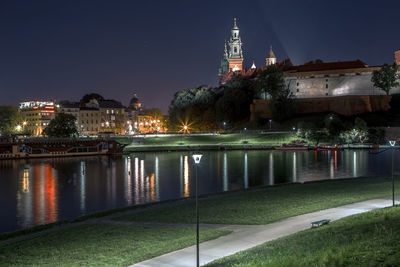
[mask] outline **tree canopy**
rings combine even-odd
[[[175,93],[174,97],[171,102],[168,110],[169,120],[168,129],[180,131],[183,125],[190,125],[191,130],[203,131],[207,131],[216,129],[215,112],[215,103],[219,95],[219,88],[212,88],[204,86],[198,86],[200,87],[184,89]]]
[[[258,94],[263,96],[262,98],[266,99],[267,95],[268,95],[273,98],[278,96],[285,87],[285,85],[283,77],[283,72],[280,70],[275,66],[269,66],[268,68],[262,71],[257,75],[256,88]]]
[[[380,70],[377,70],[373,71],[372,75],[371,80],[374,86],[382,90],[388,95],[389,95],[391,89],[399,85],[399,81],[398,81],[400,77],[398,73],[397,74],[398,68],[399,67],[395,64],[392,65],[384,64]]]
[[[86,104],[90,102],[90,100],[94,99],[98,101],[103,101],[104,99],[104,97],[96,93],[91,93],[89,94],[85,94],[80,101],[81,106],[82,105]]]
[[[75,122],[76,120],[75,116],[68,114],[62,113],[58,113],[54,119],[50,121],[49,125],[45,128],[43,132],[44,134],[49,136],[50,137],[77,137],[78,133]]]
[[[266,99],[267,97],[271,99],[270,106],[272,117],[275,121],[282,121],[287,119],[291,117],[295,112],[295,102],[292,97],[291,93],[289,89],[289,84],[287,87],[285,84],[282,70],[281,70],[275,66],[270,66],[258,74],[256,82],[256,89],[259,96],[263,96],[262,98]]]
[[[17,108],[12,106],[0,106],[0,134],[8,134],[16,132],[16,128],[17,126],[21,121],[21,117],[19,113]]]

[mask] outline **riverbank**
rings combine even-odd
[[[148,152],[157,151],[161,152],[166,151],[184,151],[207,150],[239,150],[262,149],[271,149],[275,146],[279,146],[286,143],[290,143],[298,139],[296,136],[296,132],[277,132],[255,133],[248,133],[212,134],[203,135],[191,134],[173,135],[163,136],[163,135],[147,137],[138,137],[133,139],[131,144],[130,144],[124,148],[124,153],[135,152]],[[122,140],[118,140],[118,142],[123,142]]]
[[[194,198],[175,201],[169,201],[103,212],[82,217],[78,223],[66,223],[55,227],[47,232],[21,236],[13,241],[11,239],[0,242],[0,255],[4,255],[0,260],[8,265],[23,264],[29,260],[30,264],[44,265],[50,261],[64,263],[68,265],[78,265],[85,264],[94,265],[111,264],[107,259],[112,259],[116,265],[125,265],[140,261],[194,244],[195,231],[192,225],[195,219],[194,212]],[[200,222],[204,223],[257,225],[274,222],[294,216],[367,199],[372,199],[391,196],[391,179],[375,177],[316,182],[301,184],[290,184],[208,195],[200,197]],[[200,234],[205,241],[230,233],[221,229],[203,228]],[[400,189],[396,183],[396,191]]]
[[[305,149],[315,149],[315,145],[309,143],[309,142],[298,137],[295,131],[279,132],[251,133],[244,133],[214,134],[192,134],[170,135],[159,135],[128,137],[115,137],[114,139],[121,144],[126,145],[124,149],[124,153],[141,152],[160,152],[183,151],[206,151],[229,150],[265,150],[274,149],[285,144],[291,144],[299,142],[295,147]],[[360,144],[347,144],[338,146],[328,143],[320,143],[319,145],[321,150],[350,149],[385,149],[390,148],[390,145]],[[285,149],[290,151],[290,147]]]

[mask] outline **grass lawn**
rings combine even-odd
[[[14,243],[0,248],[0,266],[26,265],[43,266],[47,265],[56,266],[80,266],[84,265],[93,266],[125,266],[157,256],[195,244],[195,228],[189,228],[154,227],[136,226],[121,226],[105,224],[97,224],[93,225],[85,225],[46,234],[44,234],[38,237]],[[200,229],[200,241],[210,240],[229,233],[228,231]]]
[[[185,146],[208,145],[226,145],[231,146],[247,144],[260,145],[278,145],[284,143],[289,143],[294,140],[298,139],[295,132],[279,132],[275,133],[270,133],[258,134],[252,133],[242,134],[238,133],[232,134],[208,135],[196,135],[166,136],[159,135],[161,136],[144,137],[143,144],[139,147],[156,146],[160,147],[165,146]],[[126,147],[129,150],[139,146],[134,145]],[[121,140],[119,142],[127,142]]]
[[[400,219],[400,207],[394,207],[351,216],[329,224],[323,227],[307,230],[260,245],[256,247],[216,261],[206,266],[311,266],[400,266],[400,229],[399,225]]]
[[[364,178],[337,180],[326,181],[302,184],[292,184],[248,190],[206,197],[200,199],[199,205],[200,221],[204,223],[231,224],[264,224],[279,220],[284,218],[365,200],[382,197],[391,196],[391,178]],[[167,207],[162,207],[116,218],[115,220],[138,221],[177,222],[193,222],[195,206],[193,198]],[[397,193],[400,188],[399,183],[397,183]]]

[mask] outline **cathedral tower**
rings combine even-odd
[[[277,59],[272,49],[272,46],[270,46],[269,54],[267,58],[266,59],[266,66],[268,66],[276,64]]]
[[[228,59],[229,65],[229,70],[234,71],[242,70],[243,68],[243,61],[242,42],[239,33],[239,29],[237,26],[236,22],[236,18],[234,18],[234,25],[231,31],[231,35],[228,45],[229,43],[229,55]]]

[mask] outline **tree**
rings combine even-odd
[[[90,100],[94,99],[98,101],[104,101],[104,97],[96,93],[92,93],[88,94],[85,94],[80,101],[80,105],[82,106],[90,102]]]
[[[216,129],[215,112],[215,103],[220,95],[220,88],[212,88],[204,86],[200,86],[195,88],[184,89],[175,93],[174,97],[170,104],[168,112],[169,118],[168,123],[168,127],[170,130],[177,131],[181,130],[183,124],[187,125],[189,124],[192,131],[204,131]]]
[[[398,80],[400,77],[398,73],[397,74],[398,68],[399,67],[395,64],[392,65],[384,64],[380,70],[374,70],[372,74],[371,81],[375,87],[376,87],[384,91],[388,96],[389,94],[391,89],[399,85],[399,81]]]
[[[263,98],[266,99],[267,94],[272,98],[276,97],[285,88],[285,85],[283,77],[283,72],[276,67],[277,66],[271,65],[273,66],[270,66],[266,69],[262,71],[257,75],[256,86],[256,91],[257,91],[259,95],[263,95]]]
[[[21,121],[21,117],[19,113],[17,108],[12,106],[0,106],[0,134],[8,134],[16,132],[16,128],[17,126]]]
[[[333,114],[328,114],[324,119],[325,124],[325,128],[327,129],[329,134],[331,137],[335,137],[338,136],[341,131],[344,130],[344,125],[340,118],[340,117],[335,114],[331,113]]]
[[[253,93],[251,89],[245,88],[226,88],[223,95],[219,99],[216,104],[216,118],[220,125],[222,125],[224,121],[230,124],[230,125],[235,122],[239,122],[248,119],[250,115],[250,105],[253,100]]]
[[[354,128],[360,130],[366,130],[368,129],[367,124],[365,121],[358,117],[355,120]]]
[[[273,65],[272,65],[258,74],[256,81],[256,90],[260,96],[261,94],[265,100],[268,95],[271,100],[269,105],[271,110],[273,120],[278,121],[278,122],[283,121],[291,117],[295,112],[295,102],[292,97],[291,93],[289,89],[289,85],[285,87],[285,83],[282,70]]]
[[[78,136],[78,133],[75,122],[76,120],[75,116],[71,115],[72,114],[58,113],[55,118],[51,120],[49,124],[44,130],[44,134],[49,136],[50,137],[74,137]]]

